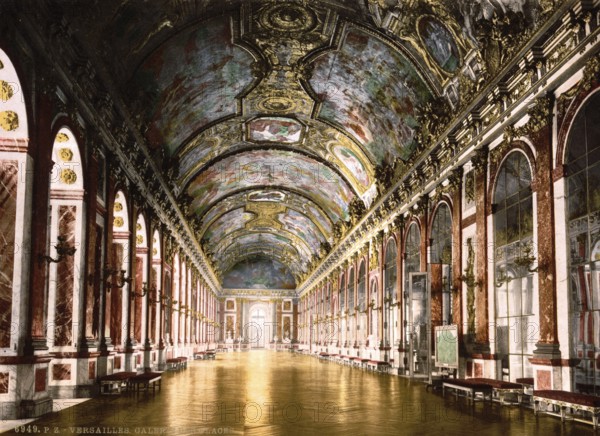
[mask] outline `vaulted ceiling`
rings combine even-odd
[[[110,0],[70,2],[64,10],[77,37],[93,48],[141,126],[152,154],[167,178],[213,267],[232,287],[238,283],[231,274],[245,275],[254,265],[281,277],[273,286],[295,287],[319,258],[331,248],[335,227],[349,220],[352,207],[368,208],[379,194],[375,175],[380,167],[409,159],[416,148],[420,122],[428,104],[453,99],[446,91],[459,74],[476,76],[466,57],[478,43],[476,31],[490,19],[510,13],[531,21],[539,11],[538,1],[503,0],[489,1],[296,0],[280,1],[214,0]]]

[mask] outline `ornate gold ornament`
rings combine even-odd
[[[0,80],[0,101],[2,102],[6,102],[12,98],[14,94],[14,90],[12,85],[9,83],[2,80]]]
[[[144,242],[144,237],[142,235],[138,234],[137,236],[136,234],[136,245],[139,246],[143,244]]]
[[[58,156],[61,160],[65,162],[69,162],[72,161],[74,155],[73,151],[69,148],[62,148],[58,150]]]
[[[123,204],[120,202],[115,202],[114,207],[114,212],[119,212],[123,211]]]
[[[72,169],[66,168],[61,170],[60,174],[60,178],[61,182],[62,182],[69,185],[73,184],[77,181],[77,177],[76,173]]]
[[[69,142],[69,137],[66,133],[60,132],[62,133],[57,134],[55,141],[59,143]]]
[[[113,223],[114,227],[120,228],[124,226],[124,221],[122,217],[115,217]]]
[[[0,114],[0,127],[6,131],[12,131],[16,130],[19,126],[19,118],[17,113],[13,111],[2,111]]]

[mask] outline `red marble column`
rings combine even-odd
[[[473,160],[473,164],[475,172],[476,233],[475,248],[476,261],[475,276],[476,283],[475,288],[476,323],[476,336],[475,341],[484,353],[489,346],[489,323],[487,277],[488,260],[487,227],[487,173],[488,151],[486,147],[478,150]]]
[[[153,290],[149,296],[148,302],[149,306],[149,338],[152,343],[156,343],[156,337],[157,305],[156,301],[159,299],[158,292],[160,288],[158,281],[158,271],[156,266],[153,266],[150,270],[150,289]],[[152,262],[156,265],[156,260]]]
[[[535,354],[549,354],[555,356],[558,352],[556,282],[555,259],[555,242],[554,197],[552,171],[552,136],[550,120],[549,124],[531,136],[537,152],[536,171],[533,187],[537,194],[537,246],[539,305],[540,310],[539,319],[539,340]]]
[[[55,304],[54,337],[54,346],[60,346],[73,345],[72,319],[73,313],[74,260],[73,256],[66,256],[57,264]],[[58,206],[58,235],[64,238],[67,246],[74,246],[76,218],[76,206]]]
[[[133,304],[132,319],[133,329],[133,338],[138,344],[141,343],[142,327],[142,297],[139,296],[143,293],[142,285],[143,287],[143,270],[144,262],[142,257],[136,255],[135,264],[135,279],[134,290],[135,294],[130,300]]]
[[[117,277],[113,276],[110,280],[110,293],[106,300],[110,300],[110,305],[107,305],[107,310],[106,315],[110,321],[110,335],[113,345],[120,347],[122,343],[122,289],[117,286]],[[116,270],[120,270],[122,267],[124,252],[123,244],[114,242],[111,246],[110,255],[111,257],[110,268]]]
[[[100,296],[100,285],[102,268],[101,263],[103,237],[102,230],[96,223],[98,172],[98,166],[95,159],[91,159],[89,164],[86,169],[87,175],[85,199],[87,212],[85,226],[87,235],[85,249],[87,254],[85,257],[87,260],[84,273],[84,293],[83,298],[84,310],[82,319],[79,320],[82,327],[82,333],[80,342],[82,347],[94,346],[94,344],[98,339],[98,323]]]
[[[452,312],[452,323],[457,325],[459,346],[463,339],[463,329],[462,282],[461,278],[463,273],[462,268],[462,172],[462,168],[454,171],[450,178],[450,185],[452,201],[452,299],[453,303]]]
[[[0,209],[2,213],[0,216],[0,348],[6,348],[10,347],[11,324],[12,304],[13,280],[15,253],[18,249],[15,246],[15,231],[17,196],[18,170],[18,162],[14,161],[0,161]]]

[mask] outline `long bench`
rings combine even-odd
[[[591,424],[596,429],[598,428],[600,413],[600,397],[592,395],[558,390],[539,390],[533,392],[534,412],[535,416],[540,412],[560,417],[563,422],[568,418],[580,422]],[[552,408],[556,407],[560,410],[558,413],[548,410],[548,405]],[[543,404],[546,410],[540,410]],[[585,414],[591,419],[584,419]]]
[[[491,387],[494,397],[498,399],[502,404],[505,404],[505,397],[508,395],[515,395],[517,398],[517,400],[520,404],[522,401],[522,397],[524,392],[524,388],[522,384],[487,378],[472,378],[471,380],[476,383],[480,383],[487,384]]]
[[[383,372],[387,372],[390,366],[389,362],[383,361],[374,360],[370,360],[366,362],[366,368],[370,370],[378,371]]]
[[[485,400],[486,395],[491,402],[493,392],[493,388],[490,384],[477,381],[473,379],[451,379],[447,380],[444,380],[442,384],[442,394],[444,397],[447,389],[453,389],[457,397],[458,397],[459,392],[464,392],[466,396],[469,400],[474,401],[477,394],[480,392]]]
[[[161,387],[161,373],[157,372],[148,372],[142,373],[129,378],[127,382],[127,390],[130,391],[138,392],[143,389],[147,392],[149,391],[150,387],[152,387],[153,394],[155,392],[155,388],[157,385],[160,391]]]
[[[522,402],[524,388],[522,384],[509,382],[490,378],[472,378],[468,379],[451,379],[443,380],[442,384],[443,394],[446,388],[454,389],[456,395],[460,391],[465,392],[468,398],[473,399],[477,393],[481,393],[485,399],[488,394],[490,400],[495,398],[503,404],[506,404],[506,395],[516,395],[518,404]]]
[[[100,386],[100,394],[120,394],[122,387],[126,386],[129,379],[137,374],[136,372],[119,372],[99,377],[98,382]]]
[[[214,360],[216,356],[216,352],[213,350],[208,350],[206,351],[202,351],[194,353],[194,359],[199,360],[197,359],[204,360]]]
[[[166,360],[167,366],[168,369],[173,370],[178,370],[187,368],[187,357],[186,357],[180,356],[182,357],[171,358]]]

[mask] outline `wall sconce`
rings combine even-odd
[[[511,282],[513,278],[507,274],[505,269],[500,269],[495,281],[495,286],[499,288],[503,286],[503,284],[507,284]]]
[[[131,284],[132,278],[130,277],[125,277],[126,270],[122,269],[123,270],[116,270],[108,268],[104,268],[105,281],[105,285],[107,289],[107,292],[110,292],[111,288],[115,287],[121,289],[127,284]],[[116,277],[116,283],[110,283],[108,279],[113,276]]]
[[[530,273],[534,273],[538,271],[538,267],[533,268],[531,267],[536,260],[535,256],[533,255],[531,246],[527,245],[524,249],[523,255],[519,255],[518,257],[514,259],[514,264],[522,268],[524,268]]]
[[[475,275],[473,274],[464,274],[459,277],[459,279],[469,287],[480,287],[483,285],[482,284],[481,280],[475,280]]]
[[[153,288],[149,290],[156,294],[156,299],[149,297],[149,302],[152,304],[156,304],[160,302],[162,303],[163,298],[161,290],[157,290]]]
[[[51,263],[58,263],[62,261],[66,256],[73,256],[76,251],[76,247],[71,247],[66,244],[66,237],[62,236],[57,236],[58,243],[54,246],[58,255],[59,256],[55,259],[48,255],[42,254],[38,254],[38,262],[42,264],[45,260],[48,264]]]

